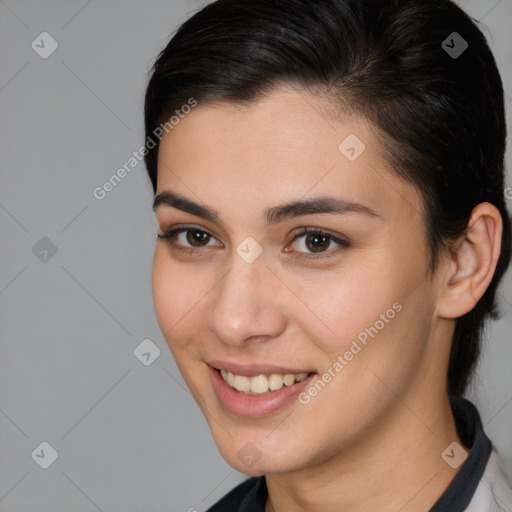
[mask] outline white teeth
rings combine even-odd
[[[247,392],[251,390],[251,388],[250,381],[248,377],[239,375],[235,375],[234,378],[233,387],[239,391],[242,392]]]
[[[281,375],[283,374],[260,375],[251,377],[233,374],[222,369],[220,372],[223,379],[228,385],[245,394],[255,395],[264,394],[281,389],[283,385],[290,386],[305,379],[308,374],[306,373]]]
[[[259,376],[255,376],[250,379],[250,388],[252,392],[257,393],[264,393],[268,391],[268,378],[264,375],[257,375]]]
[[[295,382],[295,375],[293,374],[286,374],[284,377],[283,382],[286,386],[290,386],[294,384]]]
[[[280,390],[283,386],[283,375],[273,374],[269,376],[269,386],[271,391]]]
[[[220,372],[224,380],[232,387],[234,386],[234,374],[228,372],[222,369]]]

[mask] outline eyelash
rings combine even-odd
[[[329,241],[333,241],[341,247],[316,254],[299,252],[299,258],[303,258],[309,260],[317,260],[329,258],[333,256],[333,254],[350,247],[350,243],[346,240],[338,238],[328,231],[317,228],[302,228],[302,230],[294,235],[290,244],[305,235],[314,234],[328,237]],[[207,247],[200,247],[196,248],[186,247],[180,244],[176,243],[176,237],[183,232],[192,231],[196,231],[200,233],[204,233],[215,239],[209,232],[194,226],[180,227],[167,230],[162,234],[157,234],[157,239],[165,240],[170,245],[172,249],[182,253],[195,254]]]

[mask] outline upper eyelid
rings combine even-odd
[[[344,237],[344,236],[326,228],[315,227],[309,226],[302,226],[292,230],[295,232],[294,236],[299,236],[303,234],[314,233],[322,233],[334,237]],[[211,236],[216,238],[217,236],[209,229],[199,225],[198,225],[179,224],[163,230],[162,229],[163,233],[172,231],[176,231],[180,230],[184,231],[191,230],[195,230],[207,233]]]
[[[163,235],[164,239],[168,234],[172,233],[172,238],[174,238],[181,234],[185,232],[194,230],[205,233],[217,241],[220,245],[225,246],[220,240],[218,240],[217,236],[213,234],[208,230],[201,227],[195,226],[183,226],[177,225],[179,226],[172,227],[162,230],[162,234],[158,234],[159,239]]]
[[[334,239],[335,238],[344,238],[343,235],[334,232],[328,229],[322,228],[306,227],[296,228],[299,230],[294,234],[294,238],[299,237],[304,235],[318,233],[330,236]]]
[[[176,224],[166,228],[161,229],[163,235],[169,232],[175,232],[182,231],[180,232],[191,230],[195,230],[207,233],[209,235],[217,239],[217,235],[209,229],[199,225],[189,224]]]
[[[309,226],[301,226],[303,227],[296,228],[289,243],[293,243],[299,238],[310,234],[319,233],[328,236],[338,244],[348,244],[349,240],[343,235],[333,232],[329,229]],[[220,241],[215,234],[211,233],[208,229],[198,225],[179,225],[179,224],[163,231],[164,236],[168,232],[174,232],[174,236],[190,230],[195,230],[206,233],[213,238],[223,246],[225,245]]]

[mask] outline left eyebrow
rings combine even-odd
[[[287,204],[265,210],[265,216],[267,224],[274,225],[287,219],[305,215],[329,213],[341,214],[350,213],[357,213],[366,215],[370,217],[380,217],[375,211],[368,207],[358,203],[339,198],[327,196],[323,196],[306,200],[295,201]]]
[[[306,215],[333,213],[338,214],[357,213],[376,218],[381,217],[376,212],[367,206],[340,198],[328,196],[322,196],[310,199],[294,201],[280,206],[269,208],[264,211],[264,218],[269,226],[277,224],[285,220]],[[165,191],[156,195],[153,202],[153,211],[163,205],[170,206],[214,222],[221,222],[220,215],[218,211],[211,207],[193,202],[189,199],[169,191]]]

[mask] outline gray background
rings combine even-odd
[[[152,191],[142,161],[102,202],[93,197],[92,190],[101,185],[143,144],[142,102],[149,67],[175,27],[206,2],[199,0],[104,1],[94,0],[6,0],[0,1],[0,403],[0,512],[173,511],[204,510],[245,477],[228,466],[218,454],[207,425],[184,385],[157,324],[152,305],[150,273],[157,226],[151,209]],[[509,274],[500,295],[504,317],[491,327],[474,389],[469,393],[481,412],[486,431],[512,468],[512,282]],[[474,0],[459,2],[474,17],[483,21],[506,86],[509,126],[512,103],[512,0]],[[48,59],[42,59],[30,46],[41,32],[48,31],[60,46]],[[151,340],[162,352],[150,366],[144,366],[132,353],[144,338]],[[30,455],[45,440],[58,452],[58,457],[48,469],[42,469]],[[41,262],[31,249],[46,236],[58,250]]]

